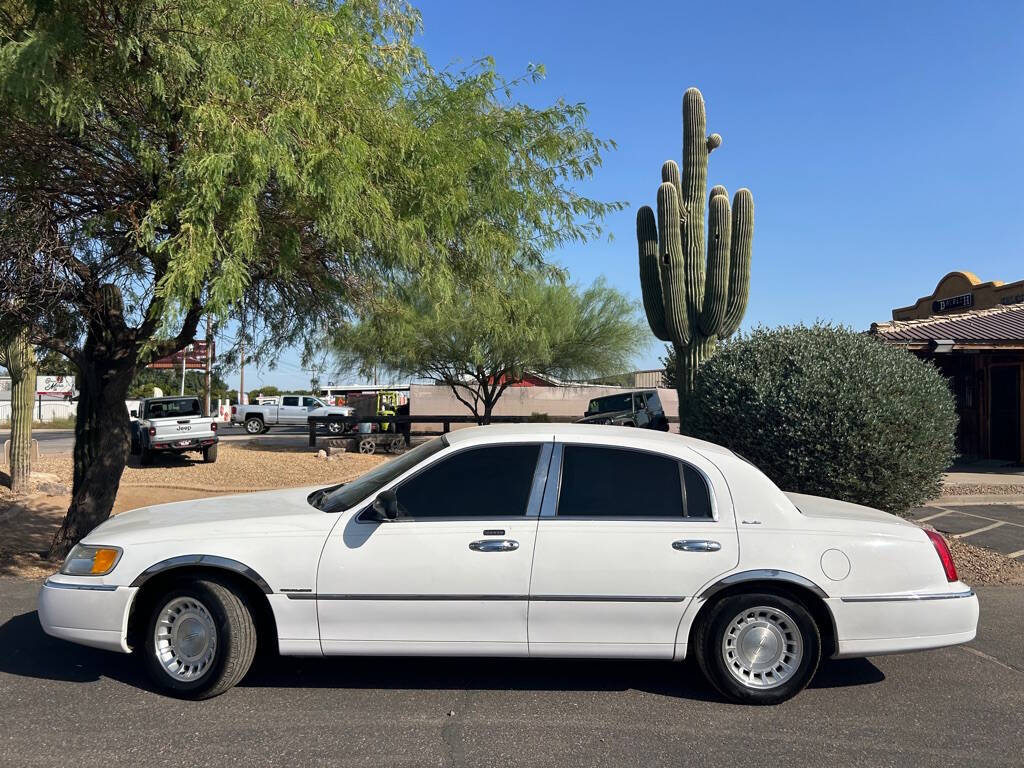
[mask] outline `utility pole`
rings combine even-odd
[[[240,368],[240,378],[238,396],[238,404],[241,405],[245,404],[245,386],[244,377],[245,355],[244,342],[245,344],[245,311],[243,304],[242,313],[242,317],[239,329],[239,346]]]
[[[187,367],[187,360],[188,354],[191,348],[191,345],[187,345],[182,351],[182,374],[181,381],[180,396],[184,396],[185,379],[185,375]]]
[[[204,413],[208,418],[211,414],[212,365],[212,321],[211,317],[208,313],[206,327],[206,359],[204,387],[205,399],[205,409]]]

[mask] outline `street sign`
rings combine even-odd
[[[207,362],[207,341],[198,339],[185,349],[168,356],[158,359],[146,367],[153,369],[182,369],[182,359],[186,359],[186,368],[192,370],[205,370]],[[211,341],[211,361],[216,353]]]
[[[75,381],[74,376],[36,376],[36,390],[38,395],[68,396],[74,394],[74,385]]]

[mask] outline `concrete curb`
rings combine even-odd
[[[1024,505],[1024,495],[998,494],[980,494],[965,496],[944,496],[926,502],[925,506],[941,507],[978,505],[985,504]]]

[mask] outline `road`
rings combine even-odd
[[[662,662],[416,659],[270,659],[262,662],[239,687],[218,698],[193,704],[152,693],[134,658],[73,646],[43,635],[33,608],[37,583],[0,578],[0,764],[14,766],[101,766],[161,763],[169,765],[510,766],[682,766],[771,764],[788,766],[1020,766],[1024,745],[1024,637],[1018,629],[1024,610],[1024,588],[981,587],[982,623],[979,638],[969,646],[918,654],[826,663],[809,689],[775,709],[722,704],[689,667]]]
[[[221,439],[225,442],[256,440],[263,444],[293,447],[306,445],[308,440],[308,429],[302,426],[286,427],[275,427],[265,435],[253,436],[247,434],[241,428],[228,424],[224,424],[219,427]],[[45,454],[56,453],[69,453],[74,449],[74,431],[67,429],[45,430],[38,429],[33,431],[33,438],[38,440],[41,452]],[[9,430],[0,430],[0,447],[10,436]]]

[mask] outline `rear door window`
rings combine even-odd
[[[597,446],[567,445],[563,449],[560,495],[556,513],[558,517],[603,518],[687,518],[710,519],[713,515],[710,494],[704,477],[695,467],[669,456],[643,451]]]
[[[287,406],[299,406],[299,398],[296,396],[287,396],[282,399],[282,405]]]

